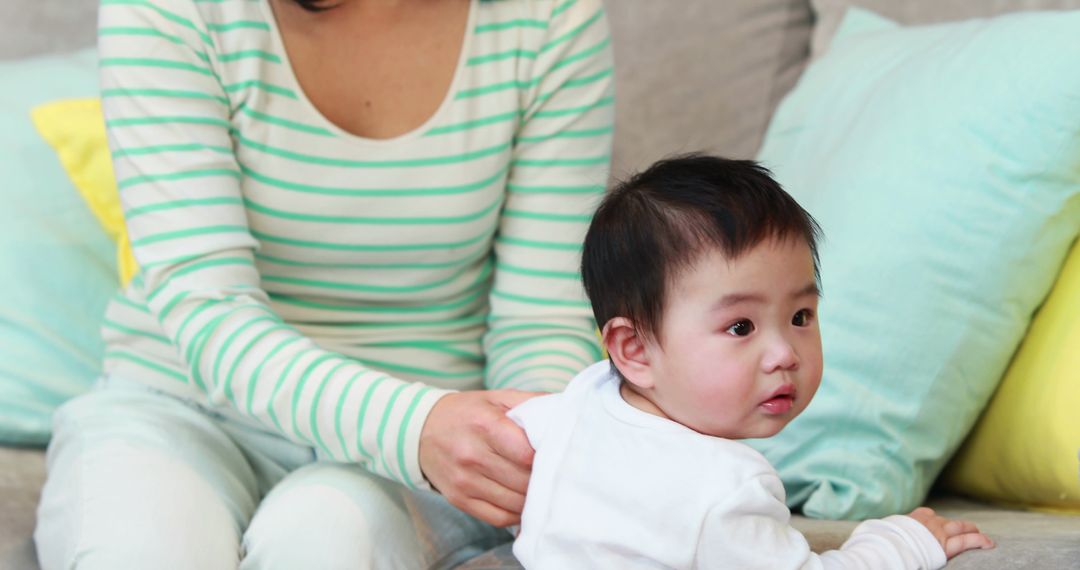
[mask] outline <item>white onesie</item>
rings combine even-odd
[[[761,454],[741,442],[703,435],[677,423],[633,408],[619,396],[619,381],[605,360],[589,367],[572,380],[565,392],[530,399],[507,414],[525,430],[536,453],[520,530],[512,551],[527,570],[674,568],[793,569],[797,568],[936,569],[946,565],[945,553],[928,529],[908,516],[893,516],[861,523],[841,549],[815,555],[802,535],[789,524],[790,516],[779,475]]]

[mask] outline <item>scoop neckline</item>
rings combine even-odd
[[[470,0],[464,33],[454,74],[439,106],[422,124],[401,134],[388,138],[374,138],[358,135],[346,130],[326,117],[313,103],[299,82],[279,28],[274,10],[268,0],[259,4],[259,8],[268,24],[272,41],[275,49],[281,56],[287,79],[304,109],[318,121],[318,126],[327,130],[340,139],[371,146],[388,146],[404,141],[421,137],[441,121],[452,105],[461,83],[471,52],[478,9],[480,0]]]

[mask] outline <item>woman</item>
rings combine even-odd
[[[410,568],[450,566],[511,537],[501,527],[517,522],[528,480],[532,448],[504,411],[539,392],[559,390],[578,369],[600,357],[576,269],[581,238],[606,180],[613,115],[611,53],[601,0],[103,0],[99,25],[102,97],[122,202],[140,273],[111,303],[105,319],[106,371],[99,388],[58,411],[35,537],[43,568]]]

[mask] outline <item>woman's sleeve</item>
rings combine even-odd
[[[232,406],[292,440],[317,447],[336,460],[360,463],[377,473],[415,487],[426,487],[418,462],[419,433],[427,413],[444,391],[390,377],[341,355],[324,350],[282,320],[272,308],[253,261],[258,244],[249,231],[240,185],[241,176],[230,135],[231,93],[259,77],[235,77],[223,84],[223,63],[215,56],[213,28],[201,19],[192,0],[103,0],[99,20],[101,94],[120,195],[133,248],[142,272],[135,285],[143,288],[150,310],[188,369],[187,381],[202,390],[213,404]]]
[[[485,380],[487,387],[558,391],[578,372],[601,357],[590,306],[583,292],[579,269],[581,246],[589,222],[602,197],[609,170],[614,114],[614,84],[612,46],[601,0],[564,0],[554,2],[545,39],[521,88],[523,118],[515,140],[505,206],[495,242],[496,263],[489,328],[484,344],[487,357]]]
[[[908,516],[893,516],[861,523],[841,548],[818,554],[813,552],[803,535],[790,525],[790,513],[785,504],[783,485],[774,472],[751,478],[725,502],[710,510],[700,536],[695,567],[708,568],[730,567],[751,569],[826,570],[936,570],[946,564],[945,553],[930,532],[918,522]]]

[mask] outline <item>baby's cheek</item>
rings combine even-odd
[[[820,386],[822,380],[823,368],[823,362],[819,358],[816,362],[804,363],[803,370],[804,374],[803,379],[803,385],[801,388],[808,396],[812,398]],[[807,404],[810,402],[804,402]]]
[[[718,402],[728,405],[745,397],[744,392],[752,388],[754,375],[743,366],[732,359],[712,361],[707,368],[703,367],[697,377],[696,396],[702,399],[703,403],[708,402],[715,406]]]
[[[807,364],[807,373],[809,378],[814,381],[815,385],[820,382],[823,372],[823,359],[820,350]]]

